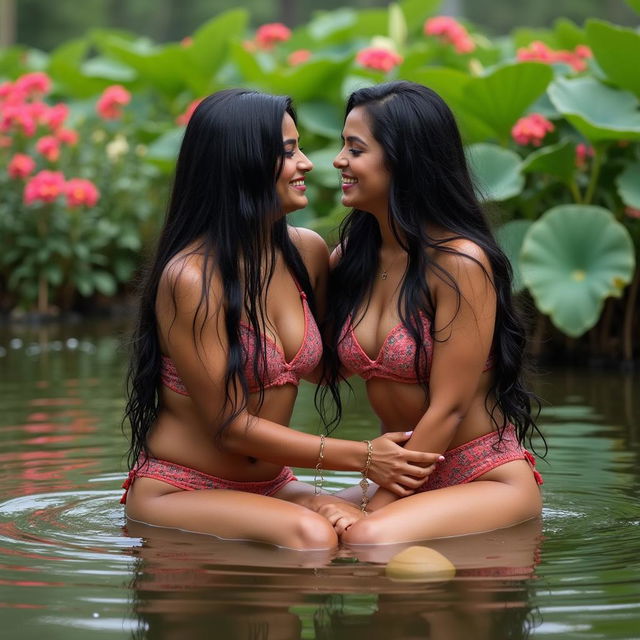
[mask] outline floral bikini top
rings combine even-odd
[[[403,383],[414,384],[418,382],[415,372],[415,365],[416,343],[407,328],[400,322],[388,333],[379,351],[375,360],[370,359],[355,336],[352,319],[349,319],[342,330],[338,346],[338,356],[344,368],[351,373],[358,375],[367,381],[373,378],[382,378]],[[428,317],[420,311],[424,345],[420,355],[419,368],[426,382],[428,382],[431,367],[433,351],[433,339],[431,335],[431,324]],[[493,365],[493,359],[490,355],[483,371],[489,370]]]
[[[302,302],[305,323],[303,339],[300,348],[291,361],[287,361],[283,349],[271,338],[265,335],[263,358],[258,359],[258,371],[261,375],[264,389],[290,384],[299,385],[300,379],[314,370],[322,358],[322,342],[319,330],[309,306],[306,294],[296,282]],[[254,373],[253,362],[258,344],[258,339],[249,323],[240,322],[240,338],[245,354],[245,362],[244,371],[250,392],[257,392],[260,387]],[[188,391],[179,375],[172,359],[162,355],[161,374],[161,383],[181,395],[189,396]]]

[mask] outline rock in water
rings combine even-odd
[[[419,546],[411,546],[398,553],[389,560],[385,570],[386,576],[394,580],[411,581],[444,581],[452,579],[456,572],[455,566],[442,554],[431,548]]]

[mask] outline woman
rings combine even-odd
[[[402,495],[408,493],[403,487],[417,487],[429,473],[434,457],[405,451],[397,444],[408,437],[402,433],[367,443],[321,438],[287,429],[301,377],[314,378],[323,350],[312,311],[316,299],[322,307],[329,256],[324,242],[310,230],[288,228],[284,215],[307,205],[304,178],[312,166],[299,147],[294,115],[289,99],[239,89],[222,91],[204,99],[195,111],[185,131],[166,220],[143,293],[129,376],[129,397],[125,415],[131,424],[130,472],[124,498],[128,519],[148,524],[216,535],[222,538],[249,539],[296,549],[332,548],[337,536],[324,518],[310,510],[327,498],[295,479],[286,464],[321,469],[360,469],[369,461],[369,475]]]
[[[522,365],[525,336],[513,308],[510,291],[511,277],[508,261],[496,243],[472,188],[459,133],[451,111],[437,94],[422,85],[407,82],[394,82],[356,91],[348,101],[343,133],[344,146],[333,163],[342,175],[343,204],[353,209],[342,225],[339,245],[332,257],[333,269],[330,281],[328,327],[333,379],[356,373],[365,379],[369,400],[385,431],[410,428],[415,429],[405,448],[420,451],[444,452],[444,459],[416,494],[403,498],[381,487],[368,505],[369,517],[333,504],[320,507],[348,544],[365,544],[401,542],[472,533],[506,527],[540,515],[541,503],[537,472],[532,472],[533,458],[521,445],[537,429],[531,413],[531,395],[522,384]]]

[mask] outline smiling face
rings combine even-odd
[[[343,205],[374,213],[379,212],[386,216],[388,208],[389,192],[391,178],[390,171],[386,168],[383,147],[374,139],[369,123],[369,117],[364,107],[356,107],[350,111],[346,118],[343,130],[343,147],[334,160],[333,165],[340,170],[343,194],[341,200]]]
[[[313,168],[312,164],[302,151],[298,145],[299,141],[298,131],[292,117],[288,113],[284,114],[282,126],[283,143],[285,155],[281,172],[276,182],[276,191],[284,214],[306,207],[309,201],[305,194],[306,188],[304,180],[305,174]]]

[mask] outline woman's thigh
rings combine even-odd
[[[329,549],[337,546],[337,537],[330,524],[325,518],[298,504],[276,498],[240,491],[209,489],[189,491],[178,490],[158,480],[138,477],[128,491],[126,514],[129,519],[146,524],[212,535],[225,539],[257,541],[294,549],[306,550],[315,549]]]
[[[379,544],[416,541],[484,532],[512,526],[540,515],[542,504],[540,492],[528,464],[524,461],[513,461],[500,467],[502,480],[479,479],[468,483],[420,493],[400,499],[360,520],[349,528],[342,537],[343,542],[350,544]]]

